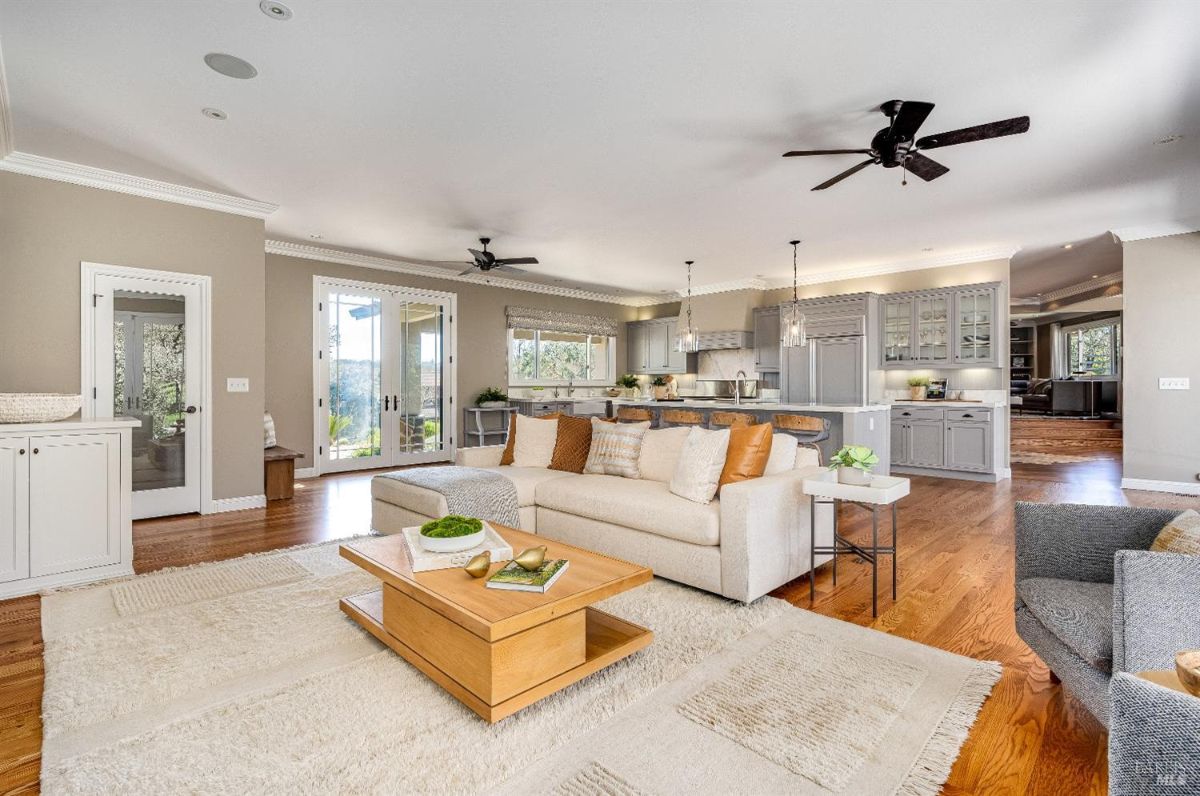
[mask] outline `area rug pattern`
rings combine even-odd
[[[828,710],[849,710],[862,684],[883,670],[853,663],[863,655],[896,663],[919,683],[905,704],[863,731],[881,739],[856,768],[824,780],[846,792],[936,793],[998,672],[998,665],[975,661],[803,611],[769,597],[747,606],[661,580],[604,602],[605,609],[656,630],[652,646],[495,725],[488,725],[341,614],[336,599],[372,588],[374,580],[338,557],[336,543],[143,577],[164,579],[146,594],[212,593],[215,584],[225,582],[231,591],[184,603],[158,597],[161,607],[122,616],[114,593],[130,580],[43,597],[45,660],[43,790],[55,793],[329,793],[473,793],[519,786],[533,792],[647,794],[723,788],[730,792],[830,793],[816,770],[795,771],[748,747],[743,737],[728,738],[681,715],[679,707],[705,688],[782,658],[766,649],[779,640],[788,656],[809,657],[824,647],[844,653],[832,674],[809,670],[811,678],[840,677],[841,683],[809,682],[826,696]],[[307,570],[300,580],[271,581],[280,556]],[[723,760],[736,761],[741,773],[732,783],[705,769]],[[242,570],[238,577],[217,571],[226,566]],[[689,786],[686,780],[699,772],[707,779]],[[256,577],[265,585],[243,588]]]
[[[114,607],[119,615],[126,616],[215,598],[274,584],[296,581],[309,575],[308,570],[287,556],[273,556],[268,558],[239,560],[222,567],[206,567],[181,572],[172,577],[136,578],[114,587],[112,592]]]

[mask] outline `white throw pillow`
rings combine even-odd
[[[795,458],[795,469],[802,469],[808,467],[822,467],[821,452],[810,444],[802,444],[798,446]]]
[[[672,428],[654,429],[647,431],[643,439],[639,461],[639,470],[641,479],[669,483],[673,476],[686,439],[691,428],[683,427]]]
[[[592,437],[587,461],[584,468],[584,474],[603,474],[635,479],[639,477],[639,461],[643,439],[650,425],[649,421],[634,423],[610,423],[592,417]]]
[[[697,503],[707,504],[711,502],[717,491],[719,481],[725,462],[729,441],[730,430],[708,430],[694,427],[689,430],[674,474],[670,482],[670,492]]]
[[[516,414],[516,432],[513,456],[513,465],[519,467],[548,468],[551,462],[557,437],[558,419],[535,418]]]
[[[771,476],[792,470],[795,465],[798,440],[789,434],[775,433],[772,439],[772,445],[767,463],[764,470],[764,476]]]
[[[270,413],[264,413],[264,449],[271,448],[277,446],[276,432],[274,420]]]

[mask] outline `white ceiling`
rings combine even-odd
[[[1200,216],[1200,2],[766,3],[365,2],[286,0],[296,14],[288,23],[269,20],[252,0],[76,2],[0,0],[0,32],[18,151],[276,202],[282,207],[267,220],[268,236],[377,254],[438,261],[461,258],[479,234],[490,234],[500,256],[538,256],[545,274],[646,293],[681,287],[684,259],[695,258],[697,285],[755,277],[790,279],[790,237],[802,237],[802,270],[815,273],[945,257],[1002,246],[1045,247],[1106,231]],[[929,184],[874,166],[823,193],[808,188],[857,162],[854,155],[784,160],[789,148],[864,147],[885,119],[870,108],[893,97],[937,102],[922,134],[1026,114],[1032,118],[1029,134],[931,152],[951,173]],[[259,68],[257,79],[236,81],[209,71],[201,58],[213,50],[243,57]],[[201,116],[202,107],[220,107],[230,117],[221,123]],[[1172,145],[1153,143],[1173,133],[1186,136]]]

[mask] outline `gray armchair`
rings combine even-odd
[[[1200,792],[1200,698],[1162,687],[1129,674],[1117,673],[1111,683],[1111,712],[1109,742],[1109,793],[1113,796],[1193,796]]]
[[[1158,532],[1180,512],[1176,510],[1091,505],[1016,503],[1016,627],[1019,635],[1073,693],[1105,726],[1109,726],[1109,686],[1113,673],[1173,669],[1175,652],[1200,646],[1200,561],[1200,557],[1147,552]]]

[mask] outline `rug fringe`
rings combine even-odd
[[[1001,664],[994,661],[980,661],[967,675],[954,699],[943,715],[904,779],[893,793],[902,796],[938,796],[982,707],[1003,672]]]
[[[41,596],[79,591],[102,586],[109,586],[136,579],[184,571],[207,566],[217,565],[254,558],[283,554],[326,545],[347,543],[355,540],[372,537],[380,537],[385,535],[373,532],[322,541],[298,544],[287,547],[264,551],[248,553],[231,558],[197,562],[192,564],[176,566],[86,583],[67,585],[42,589],[37,593]]]

